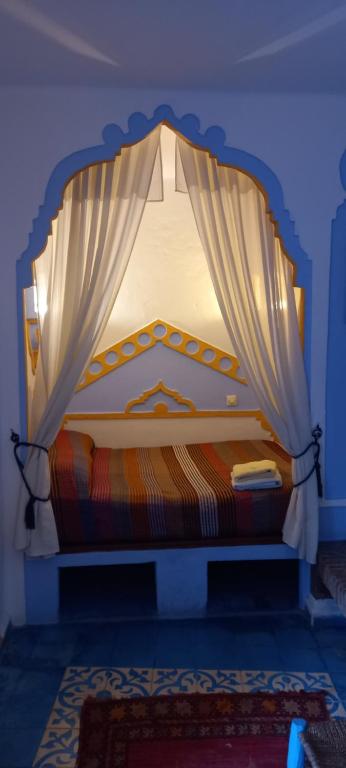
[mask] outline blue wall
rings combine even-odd
[[[329,319],[328,337],[326,419],[326,485],[325,494],[328,499],[346,499],[346,403],[345,399],[346,389],[346,201],[338,207],[335,219],[332,224]],[[346,190],[346,152],[342,158],[340,165],[341,177],[344,186]],[[346,529],[343,533],[346,539]]]

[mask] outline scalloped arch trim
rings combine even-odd
[[[156,108],[151,118],[139,112],[133,113],[128,120],[128,130],[124,131],[116,124],[106,125],[103,130],[103,143],[74,152],[60,161],[53,171],[48,182],[43,203],[40,207],[29,237],[28,246],[17,263],[17,313],[20,332],[19,343],[21,410],[21,430],[23,435],[27,434],[27,419],[25,373],[25,336],[23,306],[23,289],[32,285],[32,263],[43,250],[51,228],[51,223],[61,205],[64,189],[69,180],[77,173],[92,164],[113,159],[123,146],[135,143],[141,140],[160,123],[165,123],[197,147],[206,149],[215,156],[220,163],[230,165],[250,175],[261,187],[266,197],[268,211],[275,223],[285,251],[296,266],[295,285],[304,288],[305,298],[305,342],[304,355],[308,379],[310,374],[311,330],[311,303],[312,265],[301,245],[295,231],[294,223],[285,207],[282,189],[279,180],[267,165],[256,156],[225,144],[226,136],[225,131],[219,126],[210,126],[203,134],[199,119],[196,115],[188,113],[179,118],[168,104],[163,104]],[[345,186],[346,170],[346,161],[344,156],[340,168],[342,180]]]
[[[105,126],[102,132],[103,144],[77,151],[63,159],[55,168],[48,182],[44,203],[40,208],[37,218],[33,222],[33,226],[28,245],[20,260],[24,283],[28,287],[31,283],[31,262],[39,256],[43,249],[50,231],[52,220],[61,206],[64,188],[73,176],[91,164],[112,160],[122,147],[131,145],[140,141],[160,123],[167,125],[198,148],[205,149],[215,156],[220,163],[230,165],[251,176],[261,188],[267,200],[268,212],[275,222],[285,250],[294,261],[297,268],[297,285],[304,287],[305,280],[301,283],[300,271],[304,271],[304,264],[309,263],[309,259],[300,245],[299,240],[294,230],[294,224],[284,206],[283,192],[278,179],[265,163],[250,153],[225,145],[226,133],[220,126],[209,126],[203,134],[198,116],[189,113],[180,118],[176,116],[172,108],[164,104],[156,108],[151,118],[147,118],[143,113],[135,112],[128,118],[128,131],[124,132],[118,125],[112,123]]]

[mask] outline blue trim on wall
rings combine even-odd
[[[17,263],[19,342],[19,359],[21,406],[21,433],[24,438],[26,431],[26,399],[22,291],[32,284],[32,262],[40,253],[44,247],[51,228],[51,221],[56,215],[61,204],[64,188],[72,176],[90,164],[112,159],[120,150],[122,145],[131,144],[141,140],[162,121],[167,122],[188,140],[199,147],[208,149],[220,162],[234,166],[248,173],[257,179],[267,193],[272,218],[277,222],[278,230],[287,251],[297,267],[297,284],[305,290],[305,364],[308,380],[310,379],[311,323],[311,292],[312,276],[311,263],[301,246],[289,213],[285,208],[282,188],[276,176],[265,163],[255,156],[236,148],[225,146],[226,135],[223,129],[213,125],[201,134],[199,118],[190,113],[180,118],[176,117],[171,107],[167,105],[161,105],[154,112],[153,117],[147,118],[143,113],[135,113],[130,116],[128,122],[128,130],[125,134],[120,127],[114,124],[107,125],[103,131],[103,144],[76,152],[63,159],[55,168],[49,180],[44,200],[37,217],[34,221],[27,248]]]
[[[346,451],[345,446],[346,424],[345,392],[346,388],[346,199],[337,209],[335,220],[332,223],[329,308],[328,330],[326,406],[326,470],[325,493],[326,498],[331,499],[346,498],[346,468],[345,459]],[[346,192],[346,151],[340,160],[340,174],[342,184]],[[344,525],[344,536],[346,530]]]

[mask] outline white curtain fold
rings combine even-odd
[[[147,198],[147,202],[162,202],[164,198],[163,177],[163,166],[162,155],[161,140],[160,140],[156,154],[155,159],[151,180],[150,186],[148,192]]]
[[[292,280],[292,267],[282,250],[281,244],[267,210],[264,195],[252,179],[240,171],[221,165],[206,152],[196,149],[177,136],[177,148],[179,156],[175,165],[178,172],[177,187],[183,191],[186,184],[218,301],[234,349],[240,361],[246,377],[254,390],[260,407],[273,428],[280,442],[291,455],[298,455],[311,441],[310,409]],[[318,501],[315,473],[302,485],[293,489],[283,531],[283,541],[298,550],[300,557],[315,563],[318,539]],[[292,473],[294,484],[306,477],[313,465],[313,451],[309,450],[307,454],[298,460],[293,460]]]
[[[91,166],[76,175],[68,184],[65,190],[62,207],[53,223],[45,252],[34,263],[40,330],[40,347],[32,401],[29,405],[29,440],[49,448],[57,435],[66,409],[76,387],[101,338],[122,282],[136,237],[156,167],[157,171],[155,179],[158,184],[161,160],[157,160],[160,146],[160,126],[139,143],[129,148],[123,148],[115,160]],[[29,531],[25,526],[24,513],[29,494],[23,486],[20,500],[16,529],[15,546],[31,556],[47,556],[60,550],[51,502],[34,502],[36,527]],[[50,478],[47,452],[29,449],[24,471],[34,494],[43,498],[49,496]]]

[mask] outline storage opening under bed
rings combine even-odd
[[[221,614],[248,611],[294,610],[298,608],[299,588],[299,564],[297,560],[269,560],[232,562],[208,562],[208,614]]]
[[[123,617],[148,617],[156,614],[156,599],[155,566],[155,563],[132,564],[73,567],[60,568],[60,619],[65,621],[115,619]]]

